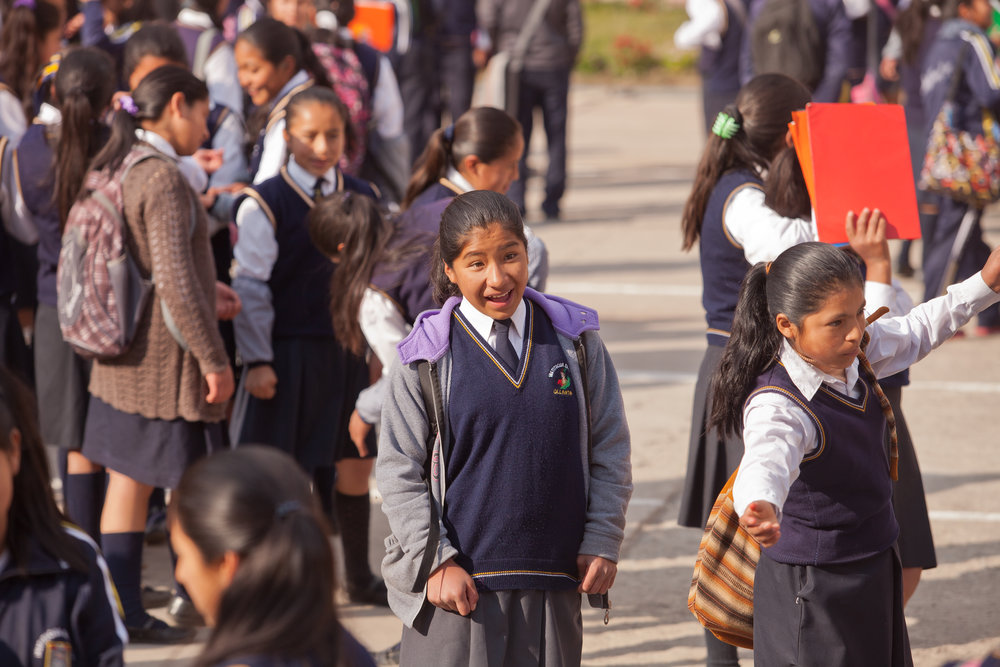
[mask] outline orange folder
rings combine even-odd
[[[845,220],[848,211],[859,213],[865,208],[877,208],[887,217],[887,238],[920,239],[919,218],[903,107],[896,105],[852,104],[809,104],[805,110],[792,113],[793,120],[789,127],[816,217],[819,240],[830,243],[846,243]]]
[[[396,11],[393,2],[385,0],[355,0],[355,16],[348,26],[356,40],[367,44],[385,53],[391,51],[394,45],[396,24]]]

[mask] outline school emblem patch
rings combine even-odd
[[[72,667],[72,649],[69,634],[64,628],[57,627],[48,629],[39,636],[35,643],[33,652],[36,659],[45,667]]]
[[[568,365],[565,363],[558,363],[551,368],[547,377],[555,379],[555,387],[553,390],[554,395],[572,396],[574,392],[570,389],[572,382]]]

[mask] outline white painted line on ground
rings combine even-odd
[[[960,511],[937,510],[929,512],[930,519],[937,521],[974,522],[1000,522],[1000,513],[994,512]],[[659,507],[665,505],[665,499],[638,497],[634,497],[630,500],[629,507]]]
[[[940,510],[929,512],[929,516],[932,520],[943,521],[958,521],[979,522],[983,521],[990,522],[1000,522],[1000,513],[965,511],[953,511]]]
[[[547,290],[557,294],[562,293],[594,294],[599,295],[656,296],[663,296],[700,297],[702,293],[701,286],[689,285],[677,285],[599,282],[576,282],[555,280],[548,283]]]

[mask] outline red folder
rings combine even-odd
[[[386,0],[355,0],[355,16],[348,26],[357,40],[367,44],[385,53],[391,52],[394,44],[396,25],[396,11],[393,2]]]
[[[848,211],[859,213],[865,208],[878,208],[886,217],[888,238],[920,239],[919,218],[903,107],[896,105],[852,104],[809,104],[805,110],[792,113],[793,120],[789,127],[816,217],[819,240],[830,243],[846,243],[845,220]]]

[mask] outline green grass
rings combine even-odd
[[[584,41],[577,67],[577,73],[587,76],[656,80],[683,74],[693,74],[696,70],[697,53],[692,51],[680,51],[673,46],[673,34],[686,17],[684,9],[675,2],[668,3],[664,0],[639,0],[629,1],[584,0]]]

